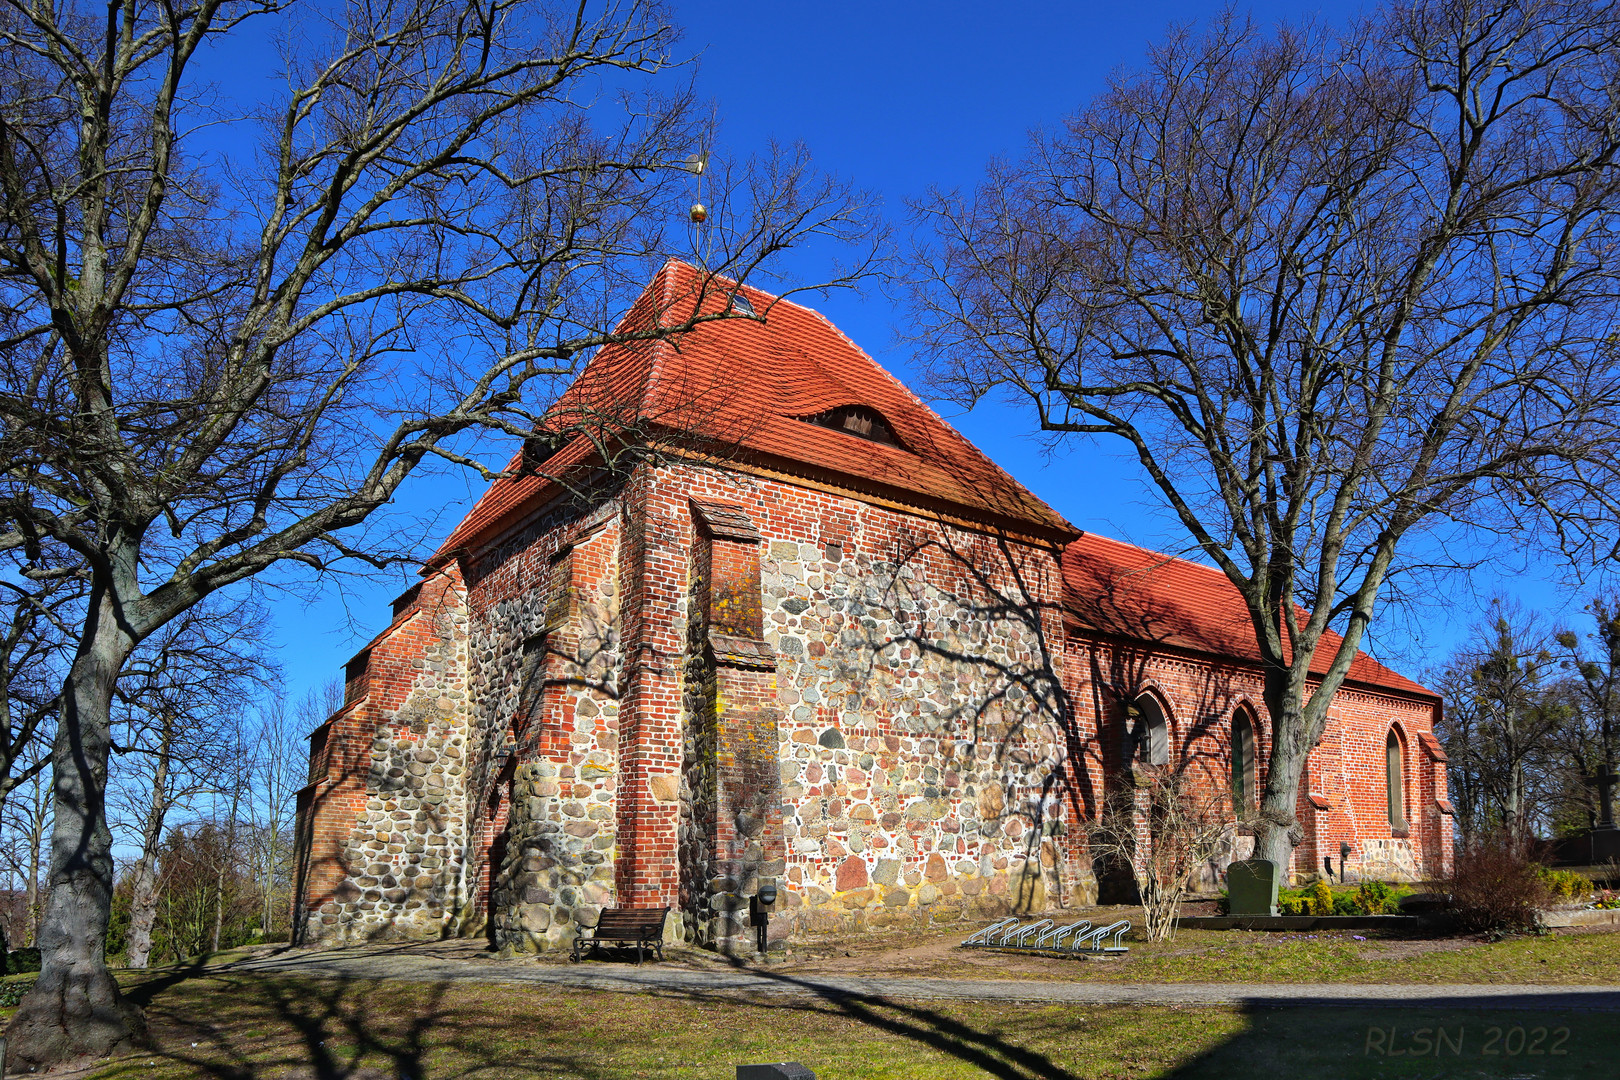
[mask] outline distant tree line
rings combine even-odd
[[[305,738],[341,701],[337,683],[310,692],[290,708],[268,645],[265,613],[255,602],[231,602],[221,597],[198,606],[143,644],[124,666],[115,695],[113,748],[107,778],[108,816],[114,835],[117,872],[105,950],[113,965],[145,968],[251,942],[286,940],[290,928],[294,799],[308,772]],[[7,745],[5,784],[0,793],[0,928],[8,950],[37,946],[46,902],[53,821],[49,773],[40,767],[48,757],[54,717],[49,694],[38,695],[39,665],[64,655],[66,639],[53,641],[51,622],[16,616],[12,626],[28,623],[28,635],[13,635],[11,657],[29,657],[36,670],[11,680],[12,741]],[[22,738],[15,718],[25,713],[38,719]],[[15,595],[13,609],[37,606],[36,597]]]
[[[1597,822],[1602,811],[1597,776],[1613,772],[1616,756],[1616,722],[1620,715],[1620,599],[1599,599],[1586,606],[1587,626],[1577,629],[1551,626],[1543,617],[1501,600],[1493,602],[1491,614],[1477,627],[1471,641],[1457,650],[1431,678],[1431,685],[1445,697],[1445,715],[1435,731],[1448,757],[1448,778],[1461,843],[1500,833],[1517,842],[1573,836]]]

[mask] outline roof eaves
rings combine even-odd
[[[1192,659],[1221,662],[1229,666],[1257,669],[1259,665],[1255,659],[1229,652],[1158,641],[1096,627],[1080,619],[1071,612],[1065,611],[1063,617],[1065,628],[1071,632],[1104,643],[1138,649],[1146,649]],[[1410,686],[1389,684],[1348,677],[1341,682],[1345,688],[1364,692],[1396,696],[1411,700],[1432,703],[1443,700],[1439,694],[1397,673],[1391,672]],[[1313,672],[1308,677],[1309,682],[1319,686],[1321,674]]]

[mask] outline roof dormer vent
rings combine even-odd
[[[882,415],[867,406],[850,405],[835,408],[808,418],[806,422],[885,445],[900,447],[901,445],[892,428]]]

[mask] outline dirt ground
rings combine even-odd
[[[1046,956],[1008,951],[959,948],[961,941],[988,923],[983,921],[940,928],[901,930],[791,944],[762,962],[750,957],[729,958],[701,948],[666,945],[664,966],[688,970],[764,969],[785,974],[883,977],[1078,980],[1129,978],[1133,960],[1191,957],[1235,948],[1266,949],[1308,940],[1352,940],[1351,931],[1312,933],[1252,933],[1240,931],[1183,931],[1169,942],[1151,944],[1141,941],[1139,929],[1126,939],[1132,951],[1125,956]],[[1367,943],[1360,955],[1369,961],[1400,961],[1479,948],[1480,937],[1404,936],[1385,931],[1355,931],[1354,940]],[[481,939],[452,939],[409,946],[412,953],[480,964],[535,963],[560,966],[570,963],[566,950],[503,960]],[[1141,927],[1141,910],[1124,906],[1065,911],[1058,922],[1088,919],[1098,926],[1124,917]],[[1561,937],[1613,932],[1612,928],[1568,928],[1554,932]],[[253,949],[255,955],[266,955],[286,946]]]

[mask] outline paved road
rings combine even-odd
[[[296,951],[230,965],[229,970],[355,979],[521,984],[573,989],[700,996],[736,993],[809,995],[827,998],[874,998],[1172,1005],[1234,1004],[1260,1006],[1374,1006],[1570,1010],[1620,1012],[1620,986],[1340,984],[1123,983],[801,975],[740,969],[701,971],[649,964],[643,967],[591,961],[577,966],[423,956],[406,947],[360,951]]]

